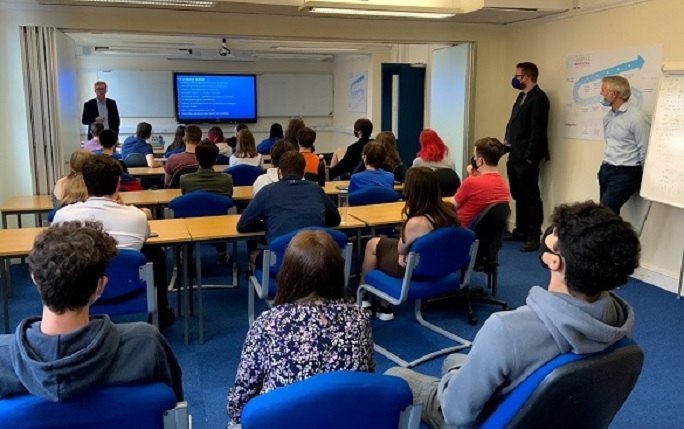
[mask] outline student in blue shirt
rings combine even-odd
[[[130,136],[125,139],[121,149],[123,158],[126,161],[127,156],[134,153],[144,154],[149,168],[161,167],[161,164],[154,160],[153,147],[146,141],[151,138],[152,131],[152,127],[150,123],[142,122],[137,125],[136,134],[135,136]]]
[[[277,141],[283,139],[283,129],[281,124],[277,123],[274,123],[270,126],[269,137],[265,139],[257,145],[257,152],[261,154],[266,155],[270,154],[270,150]]]
[[[381,169],[386,160],[386,151],[384,147],[377,143],[370,143],[365,146],[362,152],[362,157],[366,170],[352,175],[349,187],[349,194],[360,189],[371,186],[379,186],[393,189],[394,183],[394,174]]]

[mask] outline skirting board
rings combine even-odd
[[[643,267],[639,267],[632,276],[633,277],[644,282],[658,287],[669,292],[676,294],[678,287],[678,278],[671,277],[667,275],[656,272]]]

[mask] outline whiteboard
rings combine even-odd
[[[274,74],[257,75],[257,117],[331,116],[333,111],[333,74]],[[108,85],[107,97],[116,100],[121,118],[138,118],[175,117],[173,91],[173,71],[127,70],[99,70],[97,79],[106,81]]]
[[[665,72],[661,79],[657,102],[652,124],[640,195],[644,198],[684,209],[684,72]]]
[[[333,108],[333,76],[329,74],[264,74],[257,76],[257,106],[258,116],[267,117],[298,116],[332,116]]]
[[[147,118],[166,117],[175,117],[174,109],[172,71],[115,70],[99,70],[97,79],[106,81],[108,86],[107,97],[115,100],[121,117]]]

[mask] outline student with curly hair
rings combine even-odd
[[[116,240],[104,231],[100,223],[75,221],[52,226],[37,237],[28,258],[31,279],[37,287],[43,304],[42,316],[29,317],[20,323],[14,334],[0,336],[0,399],[17,395],[32,394],[53,402],[61,402],[102,385],[124,385],[145,382],[163,382],[174,390],[177,400],[183,400],[181,369],[169,344],[154,326],[144,323],[113,324],[107,315],[90,316],[89,307],[101,295],[107,284],[106,267],[117,254]]]
[[[398,376],[409,382],[416,403],[423,403],[422,420],[432,428],[455,427],[478,427],[509,393],[538,368],[559,355],[570,352],[580,354],[601,352],[632,332],[635,312],[628,303],[610,291],[625,284],[639,264],[640,246],[639,239],[633,228],[610,209],[589,201],[584,203],[564,204],[556,208],[551,217],[551,226],[540,255],[541,264],[551,273],[547,289],[537,286],[531,288],[525,305],[515,310],[494,313],[478,332],[469,355],[453,354],[444,359],[442,380],[426,376],[405,368],[392,368],[386,373]]]

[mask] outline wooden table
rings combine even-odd
[[[8,301],[9,293],[11,286],[11,258],[27,256],[32,248],[35,237],[39,235],[45,228],[23,228],[19,229],[6,229],[0,230],[0,294],[2,298],[2,303],[4,323],[4,334],[10,334]]]
[[[128,173],[135,177],[152,176],[161,176],[165,175],[164,167],[128,167]],[[227,165],[216,165],[213,167],[214,171],[220,172],[224,170],[230,166]]]
[[[374,228],[380,226],[385,226],[401,224],[403,221],[401,216],[401,212],[406,202],[399,202],[361,206],[352,207],[348,208],[348,216],[365,223],[367,226],[371,227],[372,233],[374,233]]]
[[[49,195],[35,195],[31,196],[18,196],[12,197],[1,205],[0,206],[0,212],[2,212],[2,229],[7,229],[7,215],[16,215],[19,228],[21,228],[21,214],[33,214],[37,216],[41,213],[45,213],[50,212],[53,208],[51,198]],[[35,224],[39,225],[40,221]]]

